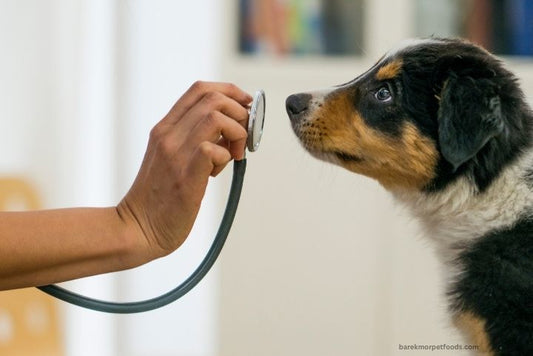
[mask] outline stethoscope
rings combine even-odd
[[[185,295],[199,283],[212,267],[221,251],[231,228],[239,202],[246,168],[246,158],[239,161],[234,161],[233,176],[227,204],[219,228],[212,244],[206,255],[200,264],[185,281],[172,290],[160,296],[142,301],[121,303],[104,301],[90,298],[70,291],[56,285],[49,285],[37,287],[44,292],[63,301],[85,308],[103,312],[124,314],[144,312],[159,308],[175,301]],[[259,90],[255,94],[249,111],[247,147],[248,151],[253,152],[258,149],[263,132],[265,112],[265,94],[263,90]]]

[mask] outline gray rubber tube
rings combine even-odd
[[[212,267],[220,253],[223,247],[228,235],[235,217],[242,189],[246,167],[246,159],[238,161],[234,161],[233,177],[230,191],[224,214],[220,225],[212,245],[203,260],[194,272],[182,283],[174,289],[160,296],[150,299],[142,301],[121,303],[104,301],[90,298],[67,290],[55,285],[49,285],[37,287],[40,290],[52,296],[69,303],[85,308],[102,312],[122,314],[138,313],[152,310],[160,308],[173,302],[185,295],[199,283]]]

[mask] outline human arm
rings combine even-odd
[[[216,176],[231,159],[243,159],[246,140],[246,131],[244,127],[248,117],[247,106],[251,100],[250,96],[232,84],[198,82],[193,85],[178,101],[166,116],[152,129],[147,150],[139,172],[131,188],[124,198],[116,207],[102,208],[86,208],[10,213],[0,213],[0,289],[6,289],[47,284],[102,273],[134,267],[170,253],[184,242],[194,223],[210,176]]]

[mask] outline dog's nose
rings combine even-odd
[[[289,96],[286,100],[286,109],[288,114],[291,119],[293,119],[300,114],[304,112],[308,109],[310,101],[311,101],[312,97],[310,94],[303,93],[301,94],[294,94]]]

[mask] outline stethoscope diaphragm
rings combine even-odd
[[[263,133],[265,113],[265,94],[263,90],[258,90],[255,94],[250,108],[248,124],[248,132],[247,147],[250,152],[254,152],[258,149]]]

